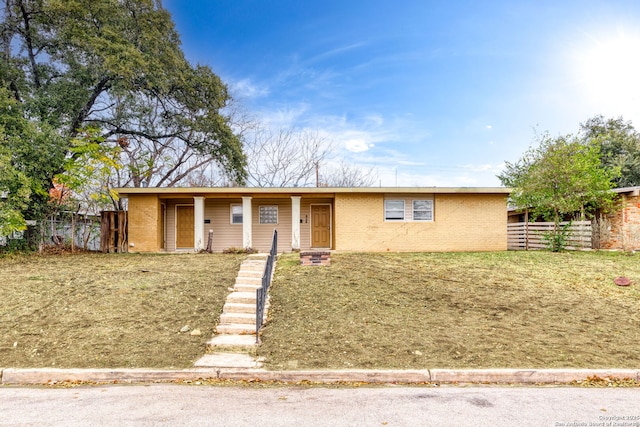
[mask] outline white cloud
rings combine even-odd
[[[487,125],[484,127],[488,130],[490,130],[494,127],[491,125]]]
[[[244,79],[229,83],[230,90],[236,97],[241,98],[256,98],[263,97],[269,95],[269,91],[268,87],[262,86],[257,85],[249,79]]]
[[[271,109],[267,111],[263,111],[261,115],[260,114],[261,119],[265,125],[274,129],[300,127],[300,123],[304,121],[304,117],[310,108],[308,104],[301,103],[294,106],[288,106],[287,108]]]
[[[364,139],[356,138],[358,139],[349,139],[344,142],[345,148],[349,151],[358,153],[359,152],[363,152],[368,150],[374,146],[374,144],[369,143]]]
[[[384,118],[380,115],[376,115],[371,115],[367,117],[366,118],[367,121],[371,122],[374,126],[378,127],[383,125],[385,121],[384,122]]]
[[[321,60],[323,60],[336,55],[339,55],[352,50],[362,48],[368,44],[364,42],[357,42],[359,43],[348,44],[350,45],[341,46],[318,54],[314,57],[309,59],[307,62],[312,63]]]

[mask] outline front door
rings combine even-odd
[[[176,206],[176,248],[194,248],[194,210],[193,206]]]
[[[311,247],[316,248],[330,248],[331,240],[331,210],[330,205],[311,205]]]

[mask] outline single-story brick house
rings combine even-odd
[[[213,252],[219,252],[229,248],[251,248],[267,252],[274,228],[278,230],[278,251],[308,250],[383,251],[501,251],[507,249],[507,188],[457,188],[418,187],[414,188],[121,188],[116,190],[122,198],[128,198],[128,243],[130,252],[185,251],[198,251],[207,247],[209,231],[213,231]]]

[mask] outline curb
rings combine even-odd
[[[418,384],[433,383],[437,384],[488,383],[521,385],[544,384],[566,384],[591,378],[616,379],[630,379],[640,383],[640,370],[624,369],[482,369],[472,370],[458,369],[392,370],[339,370],[317,371],[270,371],[258,369],[206,368],[175,370],[149,369],[80,369],[34,368],[26,369],[6,368],[0,370],[0,385],[52,385],[69,382],[104,383],[143,383],[185,381],[203,379],[257,381],[273,381],[288,383],[310,382],[329,384],[335,383],[406,384]]]

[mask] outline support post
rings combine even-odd
[[[200,196],[194,196],[194,248],[195,252],[199,252],[204,249],[204,197]]]
[[[242,196],[243,220],[243,249],[252,248],[252,196]]]
[[[292,206],[292,241],[291,243],[293,252],[300,250],[300,208],[301,196],[291,196]]]

